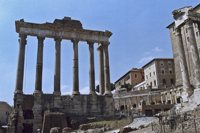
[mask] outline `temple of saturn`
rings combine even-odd
[[[105,32],[101,31],[96,31],[83,29],[81,22],[77,20],[73,20],[69,17],[65,17],[61,20],[56,18],[52,24],[47,22],[43,24],[30,23],[26,22],[22,19],[15,22],[16,28],[16,32],[19,33],[19,49],[17,70],[16,85],[14,96],[14,110],[12,114],[11,114],[8,131],[10,133],[20,133],[24,132],[28,128],[33,130],[30,132],[36,132],[37,129],[42,129],[43,117],[45,111],[49,108],[53,108],[60,112],[64,113],[68,116],[72,115],[83,115],[87,116],[104,115],[113,115],[113,102],[112,95],[110,87],[110,77],[108,47],[110,43],[109,39],[112,33],[106,30]],[[24,66],[26,39],[27,36],[34,36],[38,38],[37,60],[36,69],[35,90],[32,95],[23,94],[23,84]],[[61,97],[60,85],[61,45],[61,41],[64,39],[71,40],[73,47],[73,88],[72,97],[63,96]],[[44,45],[43,42],[46,37],[54,39],[55,43],[55,59],[54,82],[54,92],[51,94],[43,94],[42,87],[43,54],[43,49]],[[83,41],[87,43],[89,48],[89,79],[90,91],[88,95],[81,95],[79,91],[79,76],[78,53],[78,45],[79,41]],[[100,95],[95,94],[95,79],[94,56],[94,43],[98,43],[99,61],[99,65]]]

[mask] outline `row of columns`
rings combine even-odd
[[[192,95],[193,91],[190,86],[190,82],[188,74],[187,66],[183,44],[181,33],[181,27],[176,27],[176,42],[178,49],[179,53],[180,65],[182,76],[183,84],[183,88],[184,92],[187,96],[188,97]],[[189,42],[188,43],[190,47],[189,51],[190,51],[194,68],[194,76],[196,84],[196,88],[200,88],[200,63],[198,50],[196,41],[194,33],[193,25],[193,21],[192,20],[188,20],[185,24],[188,29]],[[198,24],[199,26],[197,27],[200,27],[199,23]]]
[[[173,90],[174,92],[174,103],[173,100],[172,96],[173,97],[172,95],[172,91],[169,92],[170,96],[170,104],[177,104],[177,98],[176,91],[178,90]],[[161,103],[164,104],[163,98],[163,94],[165,95],[165,104],[169,103],[168,102],[168,97],[167,96],[168,92],[166,92],[162,93],[161,94]],[[181,97],[181,89],[179,89],[180,94],[179,94]]]
[[[99,46],[97,50],[99,51],[99,77],[100,85],[99,83],[100,94],[103,95],[111,95],[110,80],[109,59],[108,52],[108,48],[109,42],[101,42],[103,43],[99,43]],[[23,34],[19,34],[19,49],[18,60],[17,75],[16,82],[15,93],[23,93],[23,81],[24,67],[25,51],[26,39],[27,35]],[[62,38],[60,37],[56,37],[54,38],[55,44],[55,54],[54,85],[54,90],[53,94],[56,95],[61,95],[60,88],[60,82],[61,54],[61,44]],[[46,37],[37,37],[38,41],[37,59],[36,70],[36,74],[35,89],[34,93],[38,93],[42,94],[42,80],[43,58],[43,48],[44,44],[43,42],[45,38]],[[78,58],[78,44],[79,40],[77,39],[70,39],[73,44],[73,90],[72,95],[75,95],[80,94],[79,89],[79,79]],[[95,91],[95,78],[94,57],[94,47],[93,47],[95,42],[91,41],[88,41],[89,49],[89,70],[90,90],[89,94],[96,94]]]

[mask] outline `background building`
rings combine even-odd
[[[2,102],[1,100],[0,105],[0,124],[7,124],[8,123],[9,115],[10,115],[12,111],[12,107],[8,104],[6,102]]]
[[[175,82],[174,64],[174,59],[172,58],[156,58],[150,61],[150,62],[143,66],[145,78],[146,86],[152,88],[164,88],[174,86]]]
[[[143,69],[141,69],[133,68],[129,71],[115,82],[115,86],[116,90],[118,90],[122,87],[120,86],[126,83],[127,85],[128,83],[132,85],[136,85],[141,82],[144,81],[144,73]]]

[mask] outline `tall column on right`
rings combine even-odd
[[[190,83],[188,73],[186,61],[184,50],[183,45],[182,39],[181,32],[180,28],[176,28],[176,43],[178,48],[179,54],[179,58],[181,71],[183,84],[183,96],[182,94],[183,101],[188,101],[188,97],[192,95],[192,89],[190,87]]]
[[[195,95],[194,96],[195,102],[198,104],[200,104],[200,100],[199,96],[200,92],[200,65],[199,56],[198,52],[197,45],[194,33],[193,25],[193,21],[189,20],[190,21],[186,22],[186,26],[188,27],[189,43],[191,54],[193,64],[194,68],[194,75],[196,86],[194,92]]]
[[[101,43],[97,44],[99,45],[97,49],[99,53],[99,89],[100,95],[103,95],[105,91],[104,78],[104,68],[103,53],[103,47]]]
[[[79,40],[77,39],[73,39],[71,40],[73,43],[73,90],[72,95],[76,95],[80,94],[79,89],[79,78],[78,63],[78,44]]]
[[[105,85],[105,91],[104,95],[108,95],[111,96],[112,95],[111,91],[110,80],[110,73],[109,60],[108,49],[108,45],[111,43],[107,42],[103,42],[102,45],[103,43],[103,49],[104,63],[104,79],[105,83],[104,81]]]

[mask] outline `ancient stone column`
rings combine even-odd
[[[156,95],[154,95],[154,99],[155,105],[157,104],[156,97]]]
[[[61,52],[61,42],[62,38],[60,37],[56,37],[54,38],[55,42],[55,62],[54,77],[54,90],[53,94],[56,95],[61,95],[60,88],[60,67],[61,61],[60,63],[61,57],[60,58]]]
[[[25,52],[26,38],[27,36],[24,34],[19,34],[19,40],[18,38],[19,44],[19,48],[18,59],[17,74],[16,80],[15,93],[23,93],[23,83],[24,67]]]
[[[36,78],[35,85],[35,89],[34,93],[42,93],[42,77],[43,61],[43,42],[45,38],[46,37],[37,37],[38,39],[38,46],[37,57],[36,72]]]
[[[104,76],[104,68],[103,53],[103,47],[101,43],[99,43],[99,46],[97,50],[98,50],[99,54],[99,89],[100,95],[103,95],[105,91]]]
[[[185,101],[188,101],[186,100],[188,96],[192,95],[192,91],[190,87],[190,83],[188,73],[186,61],[185,54],[184,50],[183,45],[181,34],[180,28],[176,28],[176,43],[178,48],[179,54],[180,66],[182,75],[183,85],[184,93],[186,94],[186,98]]]
[[[167,93],[165,93],[166,100],[165,104],[168,104]]]
[[[90,90],[89,94],[95,94],[96,96],[95,89],[95,75],[94,60],[94,47],[93,49],[94,42],[89,41],[87,42],[89,46],[89,78],[90,86]]]
[[[175,104],[177,104],[177,101],[176,90],[174,90],[175,100]]]
[[[170,103],[173,104],[172,97],[172,92],[170,92]]]
[[[191,20],[187,22],[186,25],[188,28],[189,41],[191,54],[192,58],[192,60],[194,67],[194,71],[196,86],[196,88],[200,89],[200,64],[198,51],[195,37],[194,33],[193,24],[193,20],[192,22]]]
[[[73,43],[73,90],[72,95],[75,95],[80,94],[79,89],[79,78],[78,63],[78,44],[79,40],[77,39],[71,39],[71,40]]]
[[[161,102],[163,105],[163,94],[161,94]]]
[[[110,80],[110,72],[109,61],[108,48],[109,42],[103,42],[103,48],[104,62],[104,77],[105,83],[104,81],[105,85],[105,91],[104,95],[108,95],[111,96],[112,95],[111,91]]]

